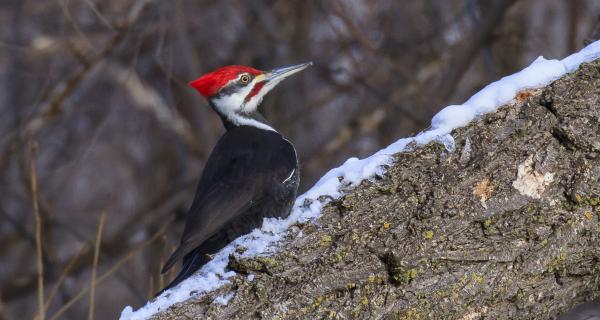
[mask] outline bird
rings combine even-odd
[[[300,180],[298,159],[294,145],[282,136],[257,110],[264,96],[283,80],[311,66],[312,62],[263,71],[250,67],[238,65],[225,66],[202,76],[188,84],[201,94],[220,118],[225,128],[225,132],[214,147],[204,167],[191,205],[188,211],[180,244],[163,265],[161,273],[166,273],[181,259],[183,265],[177,276],[155,296],[176,286],[211,260],[211,256],[238,237],[260,226],[264,218],[286,218],[290,213],[296,198]]]

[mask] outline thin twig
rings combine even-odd
[[[170,223],[167,223],[162,226],[152,237],[146,240],[128,253],[127,255],[122,258],[109,270],[103,274],[97,279],[96,284],[97,286],[117,271],[128,261],[137,254],[143,249],[162,235]],[[76,295],[64,305],[54,314],[50,320],[55,320],[64,314],[67,310],[84,296],[90,289],[89,286],[80,290],[80,292]]]
[[[154,286],[154,281],[153,276],[151,273],[149,276],[149,286],[148,295],[148,299],[150,299],[152,298],[155,291]]]
[[[65,0],[60,0],[58,1],[61,7],[63,14],[65,18],[69,23],[80,38],[85,42],[86,46],[89,50],[93,50],[94,46],[92,42],[88,37],[81,29],[76,20],[72,15],[69,9]]]
[[[158,287],[160,288],[164,288],[165,284],[164,277],[164,275],[160,272],[162,267],[164,264],[164,251],[163,249],[161,254],[160,261],[160,262],[158,270]],[[163,248],[165,247],[163,244]]]
[[[493,32],[497,29],[509,8],[519,0],[496,0],[489,3],[490,7],[484,12],[481,25],[474,29],[471,33],[456,51],[450,61],[448,69],[440,82],[438,90],[438,95],[442,100],[446,100],[451,97],[463,76],[473,61],[476,54],[486,44]]]
[[[174,131],[178,135],[182,138],[191,149],[196,149],[199,143],[187,120],[174,108],[169,107],[160,94],[151,87],[144,84],[134,69],[125,69],[114,63],[106,63],[103,70],[125,89],[129,96],[135,101],[134,106],[148,112],[160,122],[164,127]]]
[[[67,264],[64,268],[56,282],[50,291],[46,300],[45,305],[45,311],[46,313],[54,297],[58,291],[63,282],[66,277],[76,264],[76,263],[83,255],[87,250],[87,245],[83,245],[76,255],[70,258]]]
[[[98,9],[94,3],[90,0],[85,0],[85,1],[88,6],[105,26],[114,32],[116,32],[116,30],[112,24],[109,21]]]
[[[126,16],[121,22],[117,23],[115,27],[118,32],[112,36],[110,40],[97,53],[89,52],[87,62],[63,81],[57,84],[42,103],[38,113],[24,123],[22,135],[26,136],[33,137],[48,123],[52,120],[57,118],[63,111],[63,102],[69,98],[76,90],[80,86],[82,82],[92,71],[103,60],[117,47],[126,36],[131,27],[136,23],[146,5],[155,0],[142,0],[134,2]],[[21,133],[14,131],[0,139],[0,144],[8,143],[8,145],[0,157],[0,159],[4,158],[4,153],[12,149],[12,144],[15,144],[17,139]]]
[[[41,233],[41,217],[39,209],[37,178],[35,164],[35,159],[38,147],[36,142],[31,142],[30,174],[31,190],[35,217],[35,231],[36,253],[37,277],[38,300],[39,316],[38,314],[40,320],[44,320],[45,318],[44,290],[42,254]]]
[[[153,200],[149,205],[139,210],[130,217],[118,230],[114,232],[112,238],[104,241],[103,252],[111,257],[117,257],[127,253],[128,248],[123,244],[128,244],[133,243],[133,236],[143,225],[154,225],[163,224],[164,218],[163,214],[167,212],[172,212],[178,207],[185,203],[187,196],[187,191],[194,186],[195,181],[189,180],[176,187],[169,189],[162,195]],[[1,285],[0,292],[12,293],[4,297],[8,302],[22,297],[28,294],[36,288],[36,274],[34,273],[19,281],[11,281]],[[84,251],[83,255],[77,260],[71,271],[73,273],[78,274],[90,266],[93,258],[93,251],[90,247],[86,247],[91,250]],[[70,261],[70,259],[64,259]]]
[[[95,245],[93,262],[90,289],[90,296],[88,314],[88,320],[93,320],[95,302],[95,298],[96,278],[99,256],[100,250],[100,246],[102,234],[106,218],[106,212],[102,212],[97,232]]]

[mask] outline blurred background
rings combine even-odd
[[[207,156],[224,130],[217,116],[187,83],[212,69],[234,63],[266,69],[313,60],[316,65],[282,83],[266,97],[260,109],[276,128],[296,145],[302,166],[302,192],[311,186],[323,173],[352,156],[365,157],[397,139],[426,129],[432,116],[445,105],[462,102],[487,83],[523,68],[540,55],[560,59],[600,36],[600,0],[444,0],[406,1],[339,0],[313,1],[72,0],[0,0],[0,8],[0,319],[34,319],[40,298],[44,299],[46,318],[83,319],[91,312],[99,319],[115,319],[126,304],[139,307],[168,280],[159,276],[160,266],[178,242],[188,206]],[[37,277],[37,266],[43,266],[43,279]],[[101,234],[99,249],[94,248],[99,230]],[[36,242],[44,249],[36,256]],[[36,229],[36,211],[40,227]]]

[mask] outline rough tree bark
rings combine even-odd
[[[379,179],[365,182],[342,198],[327,205],[318,223],[298,226],[303,235],[284,245],[280,253],[270,257],[239,261],[232,258],[230,265],[242,274],[255,274],[253,281],[242,275],[235,276],[230,284],[212,293],[181,303],[158,315],[154,319],[245,319],[254,318],[277,319],[477,319],[552,318],[577,304],[600,297],[600,62],[596,61],[542,89],[520,92],[513,103],[453,132],[458,150],[450,153],[437,143],[396,155],[397,162]],[[226,306],[214,302],[214,298],[231,292],[235,295]]]

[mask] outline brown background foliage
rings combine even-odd
[[[0,318],[34,318],[37,307],[36,262],[33,193],[38,195],[46,302],[50,300],[46,315],[78,320],[88,315],[89,299],[81,290],[88,287],[92,273],[94,244],[101,214],[107,213],[99,255],[94,315],[100,319],[115,318],[125,304],[140,305],[166,280],[159,277],[160,263],[176,244],[197,180],[208,154],[223,130],[218,119],[187,82],[212,69],[229,64],[243,64],[265,69],[312,60],[315,66],[282,84],[266,97],[261,109],[266,117],[297,146],[302,168],[302,190],[306,190],[327,170],[353,156],[364,157],[397,139],[426,128],[432,115],[446,104],[459,103],[489,82],[522,68],[538,56],[558,59],[582,47],[585,41],[597,38],[600,3],[592,0],[552,1],[518,0],[330,1],[52,0],[0,0],[0,100],[0,280]],[[36,165],[38,192],[31,192],[31,162]]]

